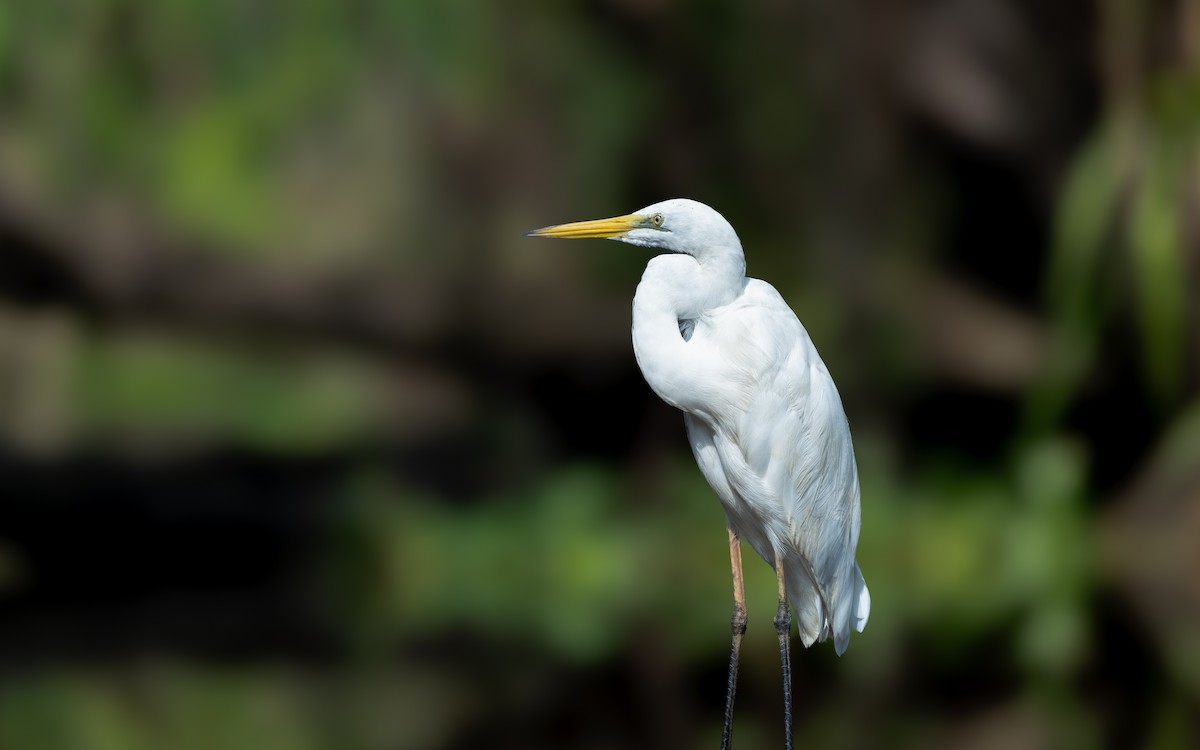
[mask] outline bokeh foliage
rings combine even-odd
[[[729,582],[722,514],[687,452],[679,416],[655,400],[637,375],[628,340],[629,300],[645,256],[604,243],[566,247],[521,238],[525,228],[620,212],[677,194],[711,202],[739,228],[752,274],[774,282],[805,322],[839,383],[855,435],[864,496],[859,558],[873,595],[872,622],[841,660],[823,646],[795,653],[798,743],[805,746],[1189,747],[1200,739],[1200,613],[1195,536],[1200,499],[1196,290],[1200,159],[1200,4],[1078,0],[1053,11],[1002,3],[720,3],[222,2],[111,0],[0,5],[0,643],[0,746],[25,748],[660,747],[716,745],[728,638]],[[736,726],[739,746],[775,745],[779,733],[773,576],[747,549],[750,620]]]

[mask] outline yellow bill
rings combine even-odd
[[[641,225],[642,217],[635,214],[631,214],[609,218],[568,223],[550,226],[525,232],[525,236],[567,238],[615,238],[622,237],[631,230]]]

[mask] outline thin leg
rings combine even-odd
[[[734,595],[734,604],[731,620],[732,642],[727,684],[727,692],[721,750],[730,750],[732,737],[732,718],[741,645],[747,626],[747,620],[741,552],[740,537],[733,527],[728,527]]]
[[[792,750],[793,745],[792,732],[792,706],[790,660],[790,640],[791,620],[789,607],[787,602],[783,560],[777,555],[775,565],[778,587],[778,607],[774,622],[778,637],[781,657],[784,709],[785,733],[785,750]]]

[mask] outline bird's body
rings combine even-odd
[[[790,685],[787,637],[790,627],[786,601],[793,603],[805,647],[832,636],[838,655],[846,651],[851,627],[861,632],[869,617],[870,597],[855,556],[860,527],[859,483],[848,423],[834,382],[799,319],[770,283],[746,277],[744,253],[736,233],[722,216],[702,203],[674,198],[616,218],[560,225],[530,232],[534,236],[601,237],[669,251],[650,260],[634,297],[632,335],[637,362],[648,384],[665,402],[683,411],[689,440],[698,465],[726,509],[735,589],[734,632],[723,746],[728,746],[738,655],[746,621],[739,541],[743,537],[776,571],[781,595],[775,624],[780,638],[790,748]]]
[[[722,253],[662,255],[651,260],[634,297],[632,334],[638,364],[649,385],[663,400],[684,412],[690,444],[700,469],[724,506],[730,524],[768,563],[783,562],[788,594],[805,645],[833,636],[838,654],[846,650],[851,626],[861,631],[869,614],[869,595],[854,556],[860,527],[859,485],[849,428],[836,387],[804,327],[776,290],[764,281],[745,277],[740,245],[727,245]]]

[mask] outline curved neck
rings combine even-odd
[[[709,294],[712,298],[710,307],[726,304],[740,293],[745,280],[746,270],[745,257],[739,244],[718,249],[711,249],[697,256],[697,260],[703,285],[708,287]]]
[[[745,280],[745,263],[741,248],[735,247],[712,250],[696,255],[674,254],[657,256],[649,262],[638,286],[634,301],[635,311],[639,306],[670,312],[677,320],[695,318],[710,309],[730,303],[740,294]]]
[[[653,258],[648,264],[634,296],[632,334],[635,356],[645,378],[655,392],[666,402],[686,411],[693,411],[704,406],[701,402],[689,403],[684,394],[698,394],[703,391],[701,384],[705,360],[684,338],[680,330],[680,321],[698,318],[707,311],[734,302],[745,286],[744,263],[739,248],[736,254],[728,253],[701,261],[689,255],[664,255]]]

